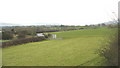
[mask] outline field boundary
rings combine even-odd
[[[24,44],[32,42],[36,42],[46,40],[46,38],[44,37],[34,37],[30,38],[25,38],[14,40],[10,41],[2,42],[2,48],[3,48],[16,45]]]

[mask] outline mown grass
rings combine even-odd
[[[102,65],[102,63],[104,59],[105,58],[101,57],[97,54],[97,50],[101,47],[101,42],[106,39],[108,35],[111,35],[115,33],[115,29],[101,28],[97,28],[99,29],[89,29],[77,30],[71,31],[55,32],[52,34],[57,34],[57,37],[62,37],[63,39],[50,40],[46,40],[46,41],[30,43],[16,46],[14,46],[6,48],[3,49],[3,66],[98,66]]]

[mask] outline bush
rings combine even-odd
[[[4,32],[2,32],[2,39],[5,40],[9,40],[13,38],[13,36],[12,32],[6,31]]]
[[[2,42],[2,47],[4,48],[5,47],[9,47],[10,46],[23,44],[27,43],[32,42],[42,41],[46,39],[45,37],[34,37],[30,38],[24,38],[15,40],[4,42]]]
[[[104,45],[107,47],[105,47],[101,49],[100,48],[99,55],[105,58],[106,59],[105,64],[112,66],[117,66],[118,64],[118,36],[116,35],[114,36],[109,40],[111,41],[107,43],[109,44]]]
[[[0,40],[2,40],[2,32],[0,32]]]
[[[48,34],[48,37],[51,37],[52,35],[53,34]]]
[[[19,40],[21,38],[25,38],[26,35],[25,34],[19,33],[18,36]]]

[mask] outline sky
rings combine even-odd
[[[105,22],[110,21],[114,18],[116,18],[118,14],[118,1],[120,1],[120,0],[0,0],[0,23],[6,23],[21,24],[26,25],[43,24],[55,24],[72,25],[83,25],[96,24]]]

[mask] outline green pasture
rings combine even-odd
[[[0,40],[0,42],[4,42],[9,41],[11,40]]]
[[[98,28],[96,29],[87,29],[77,30],[69,31],[55,32],[52,34],[57,34],[57,36],[58,38],[62,38],[64,39],[59,39],[48,40],[40,42],[36,42],[24,44],[23,45],[13,46],[7,48],[3,48],[3,66],[97,66],[106,65],[102,63],[106,60],[104,58],[99,56],[98,53],[98,49],[104,44],[107,43],[108,37],[109,36],[113,35],[116,31],[115,29],[102,28]],[[104,43],[103,42],[104,40]]]

